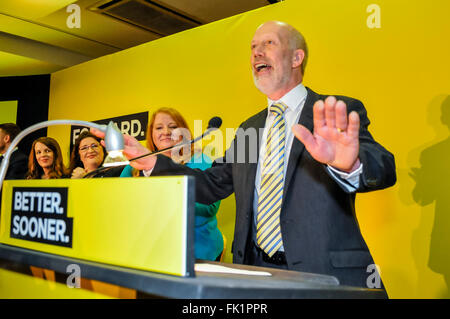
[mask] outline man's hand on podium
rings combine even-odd
[[[125,134],[123,134],[124,138],[124,147],[123,154],[128,158],[126,159],[131,159],[143,155],[151,152],[145,147],[137,140],[133,137]],[[131,162],[130,163],[131,166],[139,170],[148,170],[153,169],[156,163],[157,157],[155,156],[147,156]],[[90,130],[92,134],[96,135],[98,137],[103,138],[105,137],[105,133],[99,130],[92,128]],[[103,146],[106,146],[103,139],[101,142]]]

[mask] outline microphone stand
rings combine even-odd
[[[186,145],[192,144],[202,139],[213,131],[217,130],[219,128],[217,127],[210,127],[206,129],[206,130],[202,135],[192,140],[180,143],[164,149],[152,152],[129,159],[129,163],[130,162],[149,156],[152,156],[160,154],[168,151],[174,149],[180,148]],[[106,171],[113,168],[114,167],[101,167],[85,175],[83,178],[89,178],[93,177],[98,174]],[[122,166],[125,167],[125,165]]]
[[[219,129],[215,127],[211,128],[209,128],[200,136],[192,140],[180,143],[164,149],[152,152],[129,159],[130,162],[133,161],[137,160],[144,157],[156,155],[166,152],[170,150],[180,148],[184,146],[189,144],[193,144],[202,139],[213,131]]]

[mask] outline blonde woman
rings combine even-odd
[[[220,201],[218,201],[210,205],[195,203],[195,255],[196,259],[219,261],[224,248],[223,236],[217,226],[217,220],[216,215],[219,209]],[[192,137],[192,135],[186,122],[182,115],[176,110],[172,108],[161,108],[154,112],[150,119],[147,130],[147,148],[152,151],[162,150],[172,146],[180,142],[182,138],[174,140],[172,134],[175,129],[186,129]],[[212,163],[211,159],[204,154],[200,153],[194,153],[193,149],[187,154],[183,154],[183,149],[178,152],[169,151],[163,154],[169,157],[176,162],[183,164],[191,168],[196,168],[204,170],[210,167]],[[126,177],[142,175],[142,173],[134,169],[130,166],[126,166],[120,176]]]

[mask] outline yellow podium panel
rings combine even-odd
[[[3,187],[0,229],[0,242],[6,244],[53,254],[126,267],[183,276],[193,275],[194,256],[193,243],[194,202],[192,177],[179,176],[175,177],[129,178],[109,178],[41,180],[23,180],[5,181]]]

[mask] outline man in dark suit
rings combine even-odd
[[[184,166],[175,164],[166,156],[148,157],[131,162],[134,167],[152,175],[193,175],[196,179],[196,201],[207,204],[223,199],[234,192],[236,200],[236,219],[234,239],[232,246],[233,262],[239,263],[332,275],[338,277],[340,284],[367,287],[368,269],[374,262],[359,229],[355,214],[355,193],[375,190],[392,186],[396,180],[394,157],[373,139],[367,128],[370,123],[363,105],[360,101],[343,96],[333,97],[318,94],[302,85],[308,50],[301,34],[290,25],[275,21],[270,21],[257,28],[251,44],[251,61],[255,86],[268,97],[268,107],[242,123],[239,129],[245,132],[256,132],[258,144],[255,149],[257,154],[252,154],[252,145],[248,143],[250,134],[238,134],[223,158],[216,161],[211,168],[205,171],[192,170]],[[147,152],[137,141],[127,136],[125,155],[131,159]]]
[[[28,169],[28,159],[26,155],[21,152],[16,148],[12,153],[9,161],[9,165],[6,173],[5,180],[12,179],[24,179]],[[15,137],[20,133],[20,128],[16,124],[12,123],[4,123],[0,125],[0,165],[3,160],[3,156],[6,152],[10,146]]]

